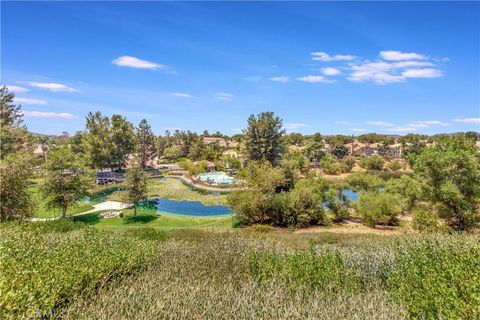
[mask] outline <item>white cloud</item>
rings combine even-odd
[[[310,75],[306,76],[297,78],[297,80],[310,83],[329,83],[333,81],[329,80],[323,76],[319,75]]]
[[[312,52],[311,55],[312,55],[312,59],[318,61],[327,61],[325,62],[332,61],[338,61],[342,60],[349,61],[355,59],[356,57],[352,55],[334,55],[332,56],[325,52]]]
[[[215,94],[215,99],[225,101],[233,101],[234,95],[229,93],[221,92]]]
[[[277,77],[272,77],[268,78],[269,80],[277,82],[286,83],[290,81],[288,80],[290,80],[288,76],[275,76]]]
[[[399,82],[403,82],[408,78],[431,78],[444,76],[442,72],[443,71],[433,68],[418,69],[414,67],[435,66],[433,63],[425,61],[408,61],[392,62],[378,61],[374,62],[366,61],[359,64],[353,64],[350,66],[353,71],[347,79],[354,82],[368,82],[368,81],[380,84]],[[413,67],[416,69],[407,69]]]
[[[402,73],[402,76],[408,78],[434,78],[443,76],[443,72],[440,70],[431,68],[427,68],[425,69],[411,69],[407,70]]]
[[[113,64],[123,67],[127,67],[143,69],[148,69],[153,70],[165,68],[165,66],[164,65],[149,61],[140,59],[132,56],[120,56],[112,61]]]
[[[16,93],[24,93],[29,91],[29,89],[27,88],[22,87],[13,85],[7,85],[8,90],[11,91],[15,92]]]
[[[412,121],[407,124],[407,127],[425,128],[429,127],[433,125],[447,126],[449,125],[445,123],[438,120],[427,120],[425,121]]]
[[[70,87],[63,84],[57,83],[56,83],[36,82],[29,82],[29,85],[33,87],[47,90],[55,92],[62,92],[60,91],[67,92],[77,92],[79,91],[75,89]]]
[[[405,126],[407,127],[396,127],[387,129],[387,131],[396,132],[413,132],[417,131],[417,128],[413,127]]]
[[[46,105],[47,103],[47,101],[39,99],[27,98],[19,98],[15,97],[14,100],[14,102],[21,104],[30,105]]]
[[[303,123],[285,123],[285,125],[284,125],[286,129],[298,129],[303,128],[310,127],[310,125]]]
[[[326,68],[322,68],[322,73],[325,75],[329,76],[333,76],[340,75],[341,73],[341,71],[339,69],[331,67],[324,67]]]
[[[174,92],[176,93],[172,93],[172,95],[178,97],[190,98],[193,96],[191,95],[186,93]]]
[[[58,112],[60,113],[55,112],[51,112],[33,111],[23,111],[23,113],[25,117],[38,118],[53,118],[72,119],[76,117],[73,114],[64,112]]]
[[[352,125],[352,123],[348,121],[335,121],[336,124],[347,125]]]
[[[456,118],[458,119],[454,119],[452,120],[456,122],[469,123],[480,124],[480,118]]]
[[[380,54],[381,58],[385,60],[395,61],[410,60],[422,60],[427,59],[427,57],[423,55],[416,53],[412,52],[408,53],[399,51],[395,51],[391,50],[392,51],[381,51]]]
[[[354,132],[365,132],[369,131],[367,129],[359,128],[351,128],[350,130]]]
[[[394,124],[383,121],[366,121],[366,124],[377,126],[384,127],[390,127],[394,126]]]

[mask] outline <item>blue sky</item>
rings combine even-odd
[[[65,131],[72,133],[84,129],[84,118],[88,111],[100,110],[104,114],[122,114],[135,124],[145,117],[158,135],[174,128],[201,132],[205,129],[233,134],[245,127],[248,115],[271,110],[282,117],[288,131],[355,134],[374,132],[395,134],[453,132],[480,129],[480,2],[367,2],[363,3],[333,2],[135,2],[1,2],[1,82],[15,91],[25,113],[25,122],[31,131],[55,134]]]

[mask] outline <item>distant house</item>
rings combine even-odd
[[[368,146],[365,144],[361,143],[360,144],[356,138],[352,143],[348,143],[344,145],[347,148],[349,155],[354,155],[358,156],[365,155],[364,152],[366,152],[365,149]]]

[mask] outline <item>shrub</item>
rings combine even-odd
[[[269,193],[263,193],[253,190],[243,190],[229,193],[226,200],[228,204],[237,217],[238,221],[247,224],[267,222],[270,218],[273,194]]]
[[[343,159],[342,160],[340,165],[341,171],[345,173],[350,172],[353,168],[356,162],[356,161],[355,157],[351,156],[348,156]]]
[[[361,193],[356,207],[358,212],[362,215],[363,223],[368,226],[373,227],[377,224],[397,224],[397,215],[401,213],[402,203],[399,196],[383,192],[372,191],[370,192]]]
[[[320,162],[320,165],[324,173],[329,174],[336,174],[340,171],[340,167],[338,163],[336,162],[336,158],[330,153],[326,153],[323,157]]]
[[[418,231],[423,232],[433,232],[441,230],[440,223],[437,213],[428,205],[419,205],[413,209],[412,228]]]
[[[402,169],[402,165],[399,161],[395,160],[396,161],[391,162],[388,166],[390,170],[394,171],[398,171],[398,170]]]
[[[330,210],[334,217],[333,220],[335,222],[339,222],[345,220],[349,216],[348,203],[347,199],[342,193],[342,189],[338,190],[331,188],[326,195],[326,201],[328,209]]]
[[[236,214],[239,222],[247,224],[271,222],[276,225],[288,227],[300,227],[312,224],[322,224],[327,223],[323,206],[325,199],[325,193],[328,189],[328,183],[323,179],[311,177],[313,178],[303,179],[298,181],[290,192],[270,193],[263,193],[252,189],[239,191],[231,193],[227,196],[227,201],[229,205]]]
[[[325,193],[328,187],[325,181],[321,179],[310,178],[298,181],[290,192],[279,195],[284,198],[279,201],[279,202],[283,209],[281,213],[282,218],[281,221],[273,221],[278,224],[291,227],[302,227],[311,224],[326,224],[326,219],[323,204],[325,197]]]
[[[462,134],[449,137],[443,137],[433,148],[425,148],[417,155],[413,157],[413,167],[415,174],[422,183],[422,190],[426,200],[436,207],[440,217],[447,219],[448,223],[457,229],[462,230],[473,227],[480,217],[477,207],[480,194],[480,163],[478,151],[473,140],[469,139]]]
[[[385,184],[385,191],[392,194],[397,194],[401,196],[405,201],[405,210],[411,210],[415,206],[416,202],[420,199],[422,190],[420,182],[413,178],[408,175],[403,175],[399,178],[395,178],[388,180]]]
[[[368,170],[382,170],[385,162],[383,158],[381,156],[377,155],[372,155],[374,156],[365,157],[360,160],[360,166]]]
[[[351,189],[355,191],[374,191],[379,189],[384,183],[382,179],[375,175],[368,173],[352,173],[347,177],[347,181]]]

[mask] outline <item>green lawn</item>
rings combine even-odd
[[[147,228],[168,229],[191,228],[222,229],[231,227],[232,223],[232,217],[208,218],[194,218],[170,215],[166,214],[157,214],[151,210],[138,209],[137,212],[138,216],[135,220],[133,217],[133,209],[125,209],[123,218],[116,218],[100,219],[98,216],[101,211],[80,216],[74,217],[74,221],[80,221],[94,226],[97,228],[107,230],[118,231],[127,230],[131,228]]]
[[[52,218],[61,216],[61,211],[58,209],[50,209],[47,207],[46,200],[40,193],[39,190],[38,185],[34,185],[30,189],[33,195],[36,200],[38,205],[36,210],[33,216],[36,218]],[[93,205],[81,202],[80,201],[77,205],[67,210],[67,215],[71,215],[80,213],[88,211],[94,209]]]

